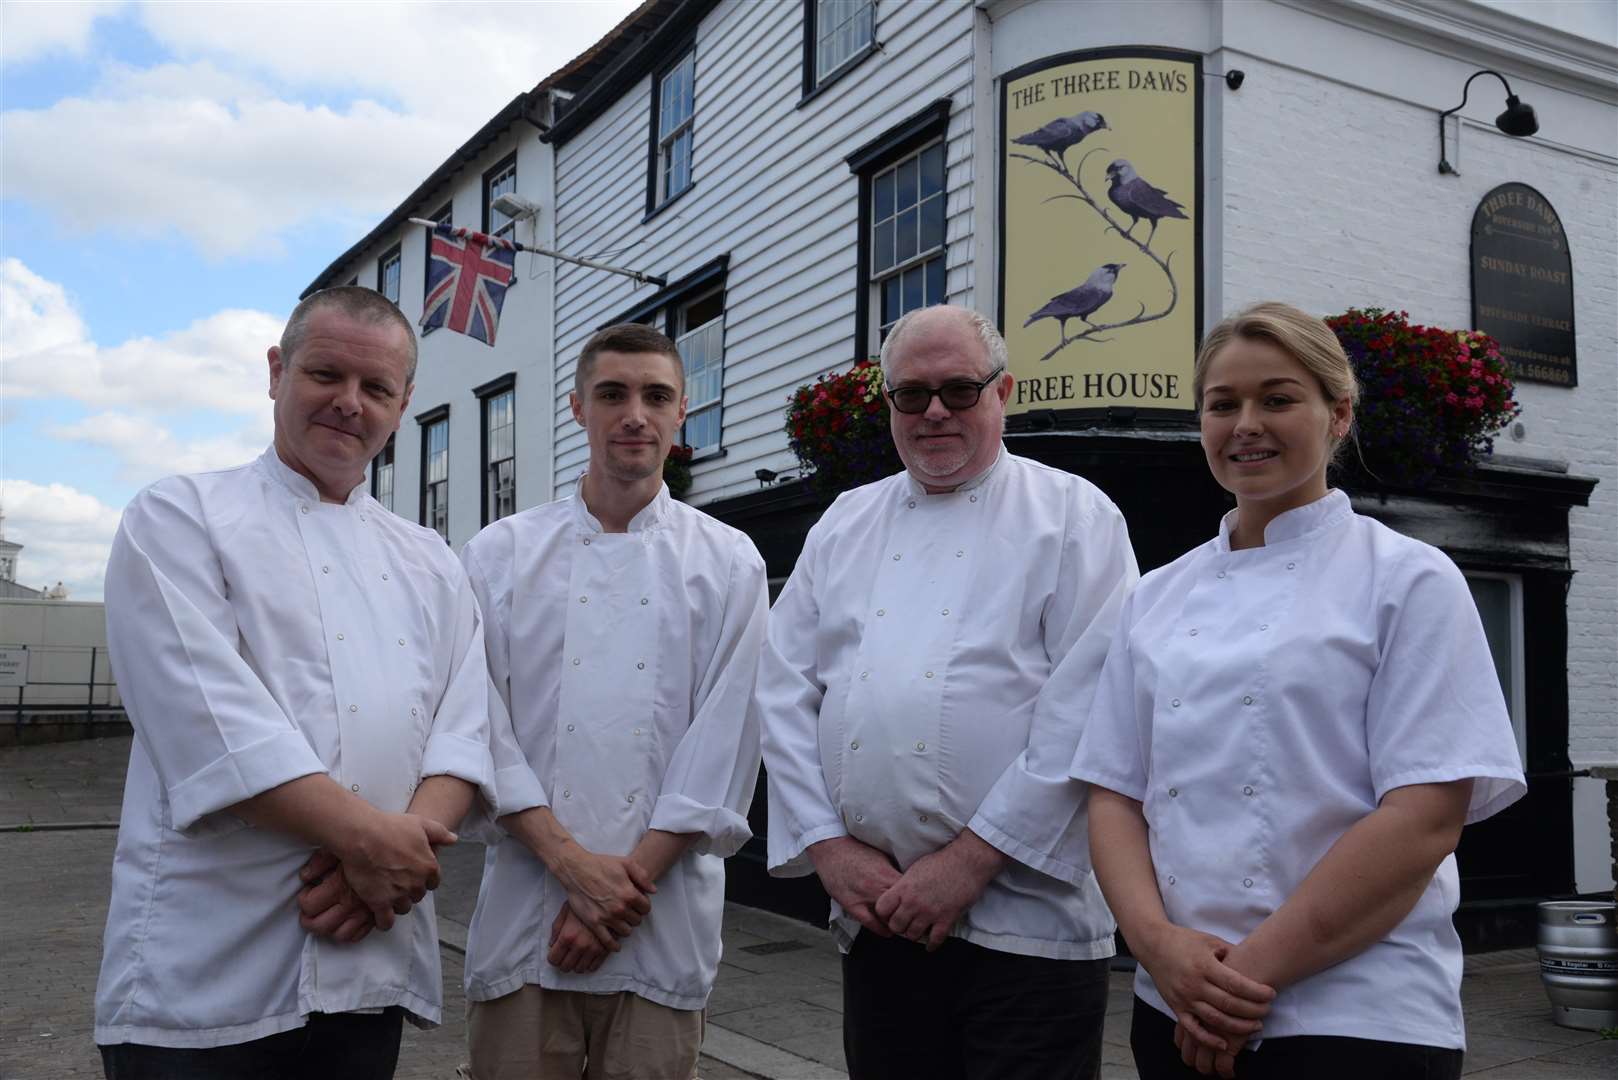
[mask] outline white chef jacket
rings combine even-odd
[[[1069,765],[1124,595],[1138,575],[1123,516],[1108,499],[1082,478],[1002,451],[992,469],[952,493],[929,494],[907,471],[843,494],[816,524],[774,609],[757,691],[769,794],[768,864],[781,877],[812,873],[807,846],[846,834],[892,855],[901,869],[948,844],[966,827],[1011,858],[951,934],[997,951],[1067,959],[1110,957],[1115,926],[1090,869],[1083,786],[1067,778]],[[845,951],[860,927],[833,902],[832,929]]]
[[[1264,547],[1232,551],[1228,540],[1237,512],[1227,514],[1216,538],[1146,576],[1128,601],[1074,765],[1073,775],[1143,802],[1159,890],[1170,921],[1239,943],[1292,894],[1336,840],[1395,787],[1475,779],[1466,822],[1488,818],[1526,791],[1515,741],[1478,615],[1462,575],[1442,552],[1353,512],[1346,494],[1335,492],[1278,516],[1266,527]],[[1459,993],[1463,953],[1452,919],[1460,891],[1454,855],[1446,857],[1410,915],[1384,938],[1358,955],[1281,990],[1264,1022],[1265,1038],[1299,1035],[1345,1036],[1454,1048],[1465,1046]],[[1173,1016],[1142,966],[1134,990],[1149,1004]]]
[[[389,513],[357,486],[343,504],[322,503],[314,484],[283,464],[273,447],[248,466],[161,481],[140,492],[125,510],[105,578],[110,660],[134,730],[96,1003],[95,1041],[196,1048],[235,1044],[303,1026],[308,1015],[402,1005],[419,1024],[438,1022],[442,994],[432,895],[392,927],[349,945],[311,936],[298,923],[298,871],[313,849],[292,836],[249,826],[224,808],[304,775],[324,773],[382,810],[403,811],[424,775],[453,775],[493,793],[480,617],[464,573],[439,536]]]
[[[696,843],[659,879],[649,915],[593,973],[565,973],[547,962],[550,928],[567,897],[564,889],[526,847],[508,835],[491,843],[469,936],[465,970],[468,1000],[491,1001],[532,983],[548,989],[605,993],[628,991],[673,1009],[702,1009],[718,972],[726,858],[751,838],[745,816],[757,781],[758,730],[748,714],[768,610],[763,561],[746,535],[670,497],[666,485],[621,533],[605,533],[577,494],[492,523],[469,542],[462,555],[486,618],[499,814],[546,804],[583,847],[600,854],[628,855],[649,829],[699,834]]]

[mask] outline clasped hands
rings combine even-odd
[[[439,867],[434,849],[457,842],[455,834],[434,819],[411,813],[381,813],[372,818],[339,853],[328,848],[317,849],[298,872],[303,885],[297,896],[301,926],[310,932],[342,942],[358,942],[373,929],[390,930],[396,917],[405,914],[439,884]]]
[[[1184,1062],[1206,1075],[1216,1073],[1227,1080],[1235,1075],[1235,1057],[1252,1037],[1258,1034],[1276,996],[1275,989],[1240,972],[1231,962],[1236,946],[1216,936],[1166,923],[1142,948],[1140,957],[1158,990],[1177,1017],[1174,1040]]]
[[[887,854],[847,835],[811,844],[807,851],[824,888],[860,926],[881,937],[900,936],[925,945],[929,952],[940,948],[957,922],[1003,866],[1006,857],[968,830],[944,847],[920,858],[902,873]]]

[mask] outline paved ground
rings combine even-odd
[[[0,1080],[46,1080],[101,1076],[98,1056],[89,1034],[115,832],[103,826],[116,821],[129,739],[0,749],[0,857],[6,869],[0,914]],[[705,1080],[763,1077],[826,1080],[842,1077],[840,968],[834,946],[822,930],[757,910],[730,906],[725,919],[725,959],[710,1004],[701,1075]],[[1469,958],[1463,988],[1469,1034],[1467,1073],[1487,1080],[1604,1080],[1618,1072],[1618,1041],[1552,1025],[1531,949]],[[460,988],[465,929],[475,898],[482,849],[468,845],[445,854],[445,883],[439,892],[447,1023],[427,1033],[406,1028],[399,1080],[450,1080],[464,1057],[464,1006]],[[1128,975],[1114,974],[1103,1077],[1114,1080],[1136,1077],[1127,1049],[1129,1012]]]

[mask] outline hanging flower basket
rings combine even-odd
[[[1464,469],[1473,465],[1478,455],[1492,450],[1492,437],[1520,414],[1508,368],[1496,340],[1481,331],[1454,331],[1411,324],[1407,313],[1355,308],[1325,320],[1340,341],[1362,385],[1362,397],[1356,412],[1356,428],[1364,467],[1374,479],[1401,486],[1425,486],[1442,469]],[[1360,465],[1351,447],[1348,453],[1351,469]]]
[[[893,474],[903,467],[892,442],[881,368],[874,359],[860,359],[846,372],[820,376],[816,383],[800,386],[790,397],[785,427],[791,446],[816,492],[830,496]]]
[[[692,487],[692,476],[690,465],[693,455],[693,448],[685,445],[671,445],[663,467],[663,478],[673,498],[682,500]]]

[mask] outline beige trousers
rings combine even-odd
[[[488,1002],[468,1003],[468,1038],[472,1080],[694,1080],[704,1029],[702,1010],[676,1010],[627,992],[602,994],[549,990],[528,983],[515,992]]]

